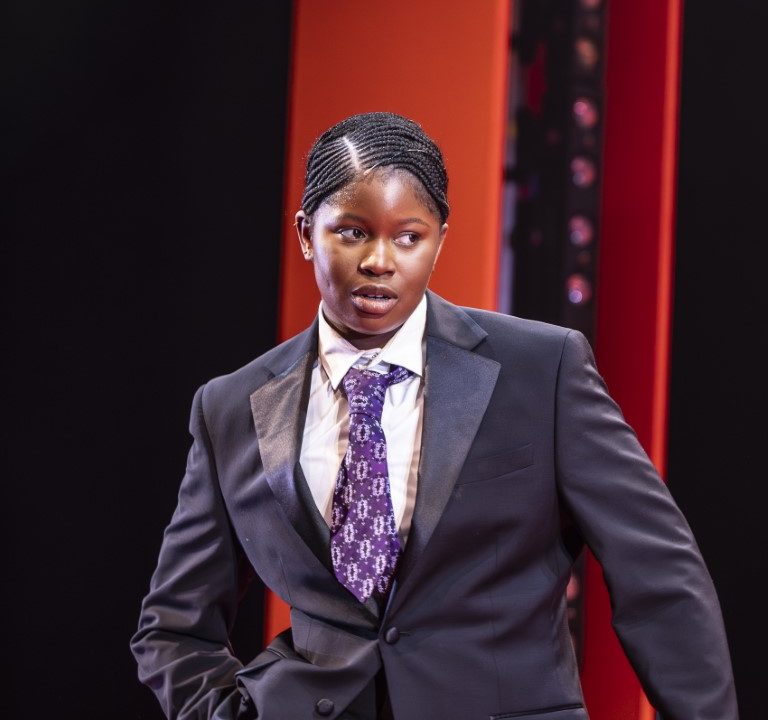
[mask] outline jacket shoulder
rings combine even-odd
[[[488,334],[487,341],[494,345],[503,347],[510,344],[519,350],[524,349],[544,351],[561,352],[567,336],[575,331],[565,327],[511,315],[474,308],[463,307],[462,309]]]
[[[212,378],[204,386],[202,399],[205,416],[220,414],[228,409],[242,404],[244,397],[247,402],[250,395],[272,378],[290,368],[313,348],[314,325],[303,332],[283,342],[232,372]]]

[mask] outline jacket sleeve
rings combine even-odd
[[[252,708],[235,687],[235,674],[243,666],[232,654],[228,638],[235,616],[240,594],[251,575],[240,569],[241,551],[232,531],[221,495],[210,441],[203,414],[202,387],[195,394],[189,427],[193,438],[175,512],[165,532],[157,567],[151,581],[150,591],[143,601],[138,630],[130,644],[139,667],[139,678],[153,690],[168,718],[232,720],[250,717]]]
[[[646,694],[665,720],[736,720],[738,716],[729,654],[720,609],[712,582],[688,525],[630,427],[625,422],[596,369],[591,348],[582,334],[572,330],[565,339],[558,377],[556,408],[556,459],[559,490],[585,540],[603,568],[611,600],[613,626]]]

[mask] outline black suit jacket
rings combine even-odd
[[[574,557],[571,536],[585,540],[603,566],[612,601],[614,628],[651,701],[667,720],[731,720],[737,717],[728,650],[716,595],[689,528],[598,375],[588,342],[575,331],[489,312],[458,308],[429,292],[422,451],[412,527],[387,608],[357,602],[335,579],[330,563],[329,530],[311,498],[298,463],[312,366],[318,351],[315,325],[230,375],[209,381],[195,396],[190,427],[194,439],[176,511],[167,530],[133,645],[142,680],[155,691],[169,717],[230,719],[257,715],[265,720],[344,716],[345,710],[384,665],[396,720],[522,718],[541,720],[586,720],[578,674],[567,624],[564,593]],[[240,593],[254,573],[292,607],[292,627],[244,668],[231,654],[228,639]]]

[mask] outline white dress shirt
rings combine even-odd
[[[402,545],[407,539],[415,502],[421,442],[423,401],[424,335],[426,319],[426,297],[420,303],[403,325],[382,349],[360,350],[339,335],[323,316],[322,303],[319,312],[318,360],[312,370],[311,384],[300,457],[300,464],[318,509],[330,527],[335,480],[348,444],[349,415],[347,398],[339,387],[344,376],[351,367],[363,368],[382,373],[388,372],[391,365],[399,365],[413,372],[411,377],[387,388],[381,422],[387,442],[387,460],[394,516]]]

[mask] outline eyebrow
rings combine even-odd
[[[413,223],[423,225],[427,227],[430,225],[425,221],[420,218],[416,217],[411,217],[402,220],[399,224],[403,225]]]
[[[344,220],[350,220],[364,223],[368,222],[368,219],[362,216],[357,215],[353,213],[343,213],[336,218],[337,221]],[[416,217],[409,217],[398,221],[399,226],[413,223],[422,225],[426,227],[430,227],[428,223],[420,218]]]
[[[366,222],[366,218],[352,213],[343,213],[336,217],[336,221],[345,220],[351,220],[363,223]]]

